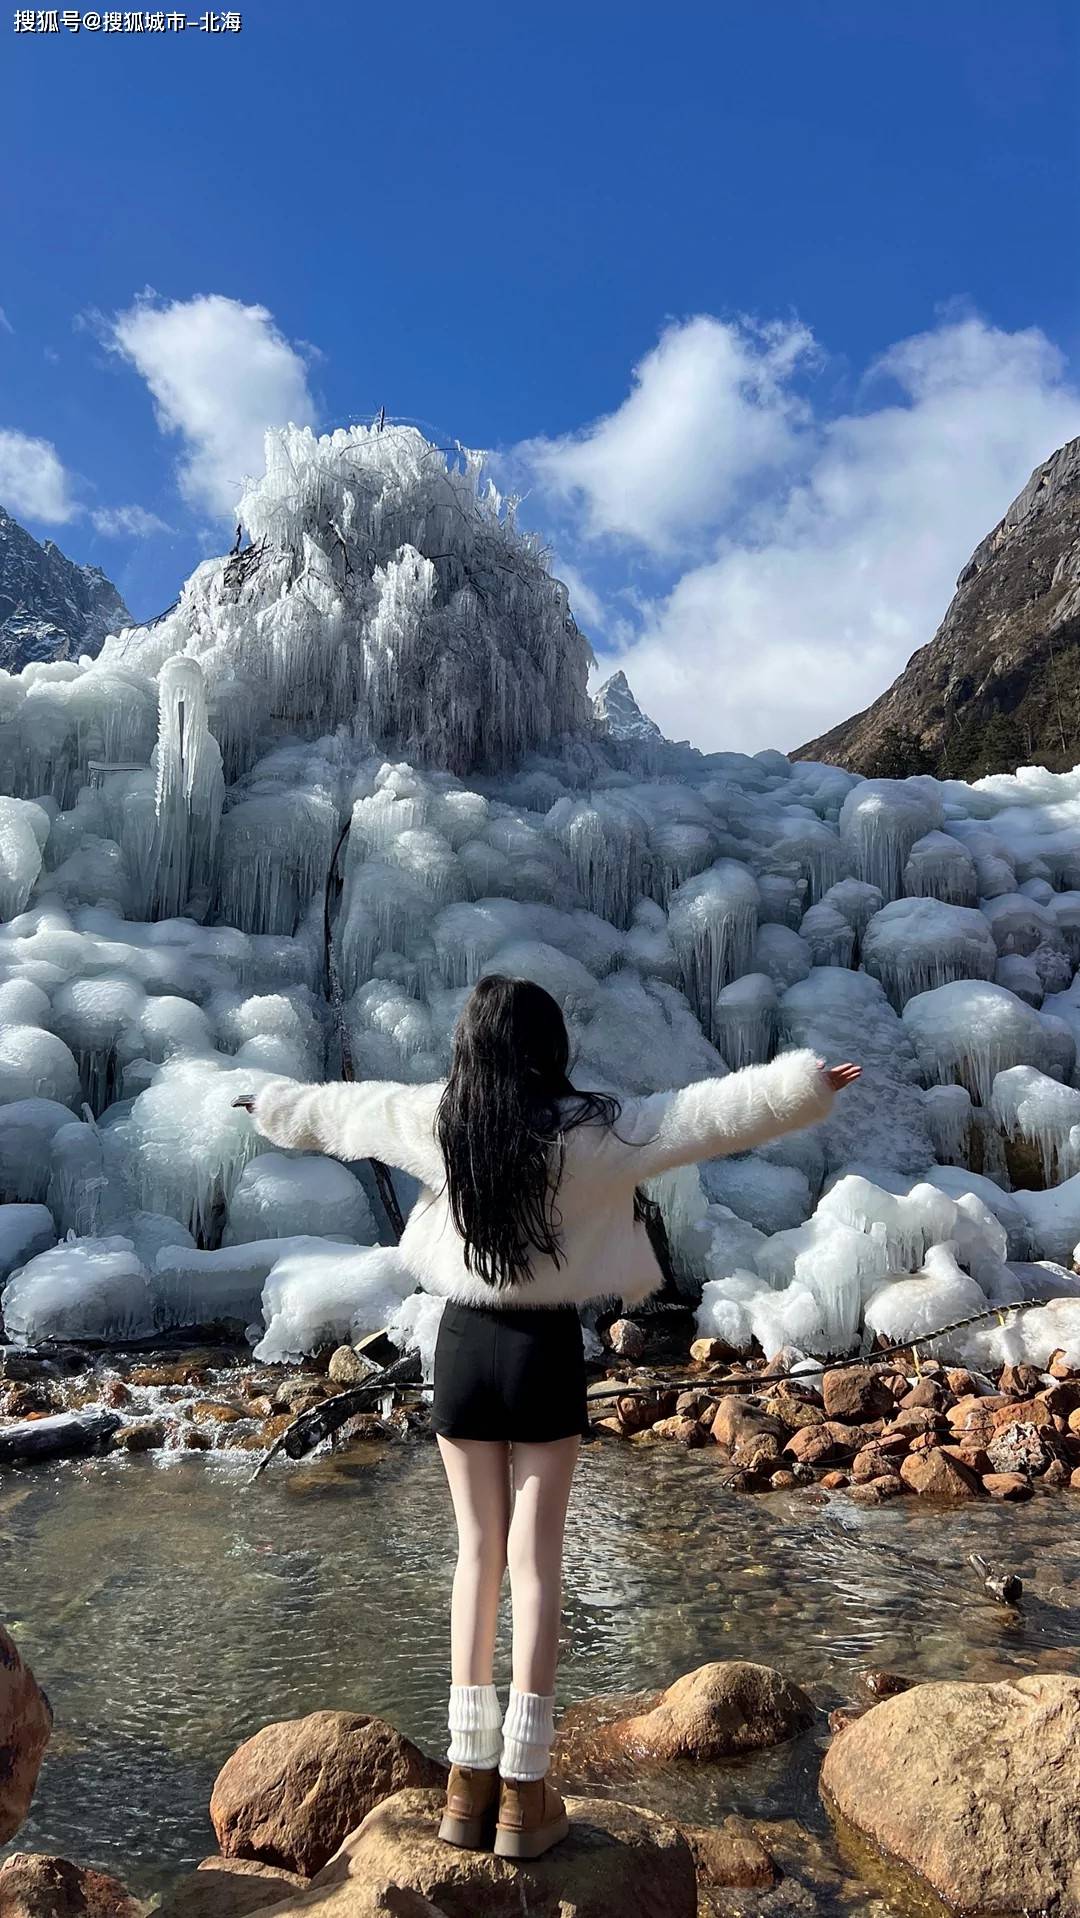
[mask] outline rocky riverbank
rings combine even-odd
[[[718,1486],[737,1492],[789,1491],[812,1486],[870,1505],[908,1494],[941,1501],[985,1497],[1008,1503],[1054,1489],[1080,1490],[1080,1371],[1053,1357],[1046,1372],[1021,1363],[985,1375],[910,1352],[793,1375],[784,1360],[739,1360],[716,1340],[695,1340],[623,1318],[606,1330],[604,1355],[588,1388],[594,1437],[699,1450],[718,1464]],[[152,1354],[31,1353],[8,1347],[0,1361],[0,1465],[25,1457],[81,1451],[204,1451],[265,1453],[299,1415],[376,1376],[386,1355],[376,1336],[363,1347],[328,1349],[300,1367],[253,1365],[245,1352],[212,1347]],[[383,1392],[342,1426],[336,1444],[392,1444],[429,1437],[428,1398],[418,1385]]]
[[[746,1753],[793,1744],[806,1763],[827,1734],[813,1697],[771,1667],[730,1659],[692,1670],[660,1693],[589,1700],[564,1715],[553,1763],[573,1821],[570,1838],[542,1860],[524,1866],[442,1845],[435,1835],[446,1768],[382,1719],[338,1710],[270,1724],[240,1745],[219,1772],[208,1810],[218,1850],[156,1902],[140,1902],[116,1877],[46,1854],[15,1853],[0,1868],[2,1918],[231,1918],[266,1912],[289,1918],[544,1918],[811,1918],[827,1880],[811,1834],[794,1834],[781,1822],[721,1814],[709,1825],[683,1818],[677,1803],[704,1767],[719,1775]],[[935,1912],[982,1918],[1023,1911],[1049,1918],[1080,1918],[1080,1678],[1042,1673],[1007,1682],[909,1684],[893,1674],[873,1673],[834,1730],[821,1767],[820,1786],[849,1874],[845,1911]],[[47,1704],[10,1639],[0,1632],[0,1731],[16,1761],[14,1779],[0,1780],[0,1829],[10,1838],[26,1811],[50,1716]],[[658,1813],[636,1801],[662,1772],[668,1809]]]

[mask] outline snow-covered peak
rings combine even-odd
[[[619,669],[605,681],[594,696],[593,705],[597,720],[609,738],[621,741],[660,741],[663,737],[659,727],[641,710],[623,671]]]
[[[107,634],[132,621],[117,589],[98,567],[73,563],[51,539],[40,543],[0,505],[0,667],[13,672],[32,662],[62,660],[97,654]]]

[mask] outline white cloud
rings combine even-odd
[[[632,390],[619,408],[578,433],[527,442],[516,450],[546,493],[580,507],[587,536],[622,535],[658,552],[669,551],[711,525],[734,504],[743,483],[793,460],[806,410],[790,381],[812,354],[813,342],[808,330],[796,321],[760,327],[697,316],[680,325],[669,325],[652,351],[633,369]]]
[[[313,423],[314,409],[302,356],[279,332],[269,311],[216,294],[166,304],[145,295],[112,322],[111,344],[131,362],[149,386],[162,431],[181,435],[185,447],[179,466],[180,491],[191,504],[223,517],[232,516],[244,478],[263,471],[263,435],[269,426]]]
[[[619,620],[620,650],[600,663],[623,666],[642,705],[671,737],[689,737],[703,748],[792,748],[867,705],[892,682],[913,651],[932,636],[954,588],[956,575],[1038,464],[1080,429],[1080,396],[1067,382],[1061,355],[1039,330],[1008,334],[969,317],[898,343],[867,371],[859,410],[799,426],[799,463],[785,471],[773,452],[787,420],[782,390],[741,404],[766,415],[760,453],[743,467],[744,490],[754,497],[749,513],[727,505],[712,473],[697,464],[703,506],[682,494],[679,523],[710,525],[710,553],[674,577],[654,571],[651,597],[639,601],[634,624]],[[596,539],[595,504],[586,499],[578,541]],[[646,441],[633,449],[649,484],[656,471]],[[625,497],[641,497],[634,475],[627,475]],[[644,531],[640,547],[656,546]]]
[[[0,501],[14,516],[23,516],[54,524],[63,524],[76,517],[80,509],[71,497],[69,476],[54,446],[46,440],[29,436],[15,430],[0,429]]]
[[[166,533],[172,530],[160,517],[136,505],[129,505],[120,507],[95,509],[90,516],[95,529],[100,534],[107,537],[145,537],[159,533]]]

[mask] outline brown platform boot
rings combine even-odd
[[[496,1856],[512,1859],[529,1860],[538,1858],[568,1835],[570,1828],[562,1797],[546,1778],[524,1781],[501,1779],[494,1849]]]
[[[439,1827],[439,1839],[459,1847],[476,1850],[489,1848],[493,1839],[498,1800],[499,1775],[496,1769],[475,1769],[455,1764],[451,1766],[447,1787],[445,1811]]]

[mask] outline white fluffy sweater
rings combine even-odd
[[[542,1307],[614,1295],[633,1305],[658,1288],[660,1273],[644,1226],[633,1221],[634,1186],[674,1167],[745,1150],[825,1118],[835,1097],[811,1050],[795,1050],[756,1066],[669,1092],[625,1100],[615,1127],[593,1122],[567,1131],[559,1197],[561,1262],[536,1253],[532,1281],[497,1291],[468,1270],[446,1194],[444,1165],[433,1127],[443,1084],[413,1086],[387,1082],[304,1084],[273,1077],[255,1094],[253,1118],[259,1130],[278,1146],[328,1153],[347,1161],[376,1157],[415,1176],[424,1188],[409,1218],[401,1245],[402,1255],[424,1290],[470,1304]]]

